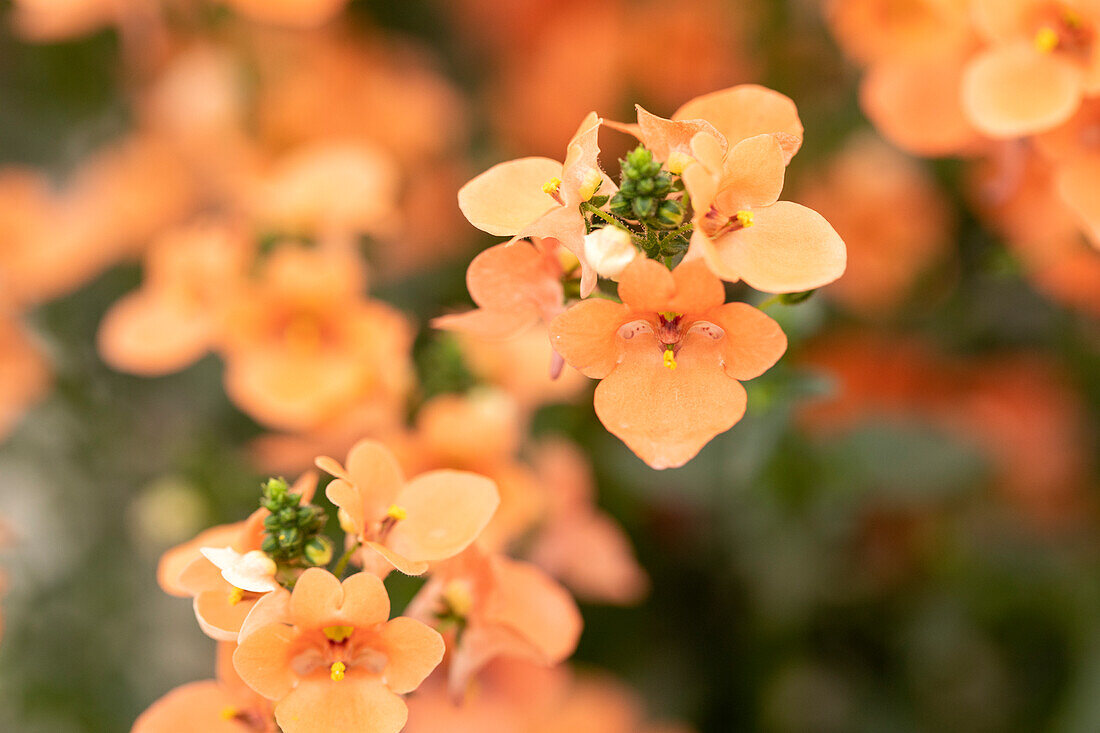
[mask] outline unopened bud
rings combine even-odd
[[[684,214],[684,210],[683,206],[679,201],[667,200],[661,203],[655,217],[658,223],[662,226],[670,229],[678,227],[683,222]]]
[[[332,541],[327,536],[321,535],[313,538],[305,544],[304,554],[307,561],[314,566],[323,566],[331,562],[334,552]]]
[[[628,232],[616,226],[608,226],[596,230],[585,236],[584,249],[589,265],[593,267],[601,277],[616,279],[634,259],[638,253]]]
[[[603,177],[600,171],[595,168],[588,168],[583,177],[578,192],[582,201],[589,201],[603,183]]]

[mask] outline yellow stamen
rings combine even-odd
[[[579,188],[579,193],[583,201],[587,201],[592,198],[603,182],[603,178],[599,170],[593,168],[589,168],[585,175]]]
[[[665,366],[671,370],[676,369],[677,363],[671,346],[664,351],[663,361]]]
[[[326,638],[335,643],[341,643],[351,636],[354,630],[354,626],[346,625],[325,626],[322,630]]]
[[[449,612],[455,616],[462,618],[467,617],[472,608],[473,602],[471,590],[468,583],[458,580],[449,582],[442,594],[442,598]]]
[[[748,210],[739,210],[734,216],[743,228],[748,228],[754,225],[754,213]]]
[[[227,706],[220,711],[220,718],[227,721],[232,720],[238,716],[239,712],[236,708],[231,706]]]
[[[547,194],[555,197],[558,193],[562,184],[562,180],[558,177],[552,177],[549,181],[543,184],[542,191]]]
[[[680,174],[686,169],[688,165],[695,161],[693,157],[681,151],[672,151],[666,161],[666,168],[673,174]]]
[[[387,511],[387,518],[397,521],[405,520],[407,517],[407,511],[402,507],[395,504],[389,507]]]
[[[330,668],[330,678],[334,681],[341,681],[345,678],[346,666],[343,662],[337,661],[332,664]]]
[[[228,596],[228,601],[231,606],[234,606],[243,600],[245,591],[240,588],[234,587],[230,592]]]
[[[1056,30],[1048,26],[1043,26],[1036,34],[1034,41],[1035,48],[1043,53],[1049,53],[1054,51],[1059,44],[1060,40],[1059,36]]]
[[[676,312],[659,312],[659,315],[663,317],[667,321],[672,321],[683,314]]]

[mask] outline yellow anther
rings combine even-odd
[[[683,314],[676,312],[659,312],[659,315],[665,319],[665,320],[670,322],[683,315]]]
[[[467,617],[472,608],[473,602],[471,589],[468,583],[460,580],[454,580],[447,584],[443,590],[442,598],[450,614],[462,618]]]
[[[240,588],[235,587],[229,592],[228,601],[231,606],[234,606],[243,600],[245,591]]]
[[[739,210],[734,216],[743,228],[748,228],[754,225],[754,213],[748,210]]]
[[[231,706],[227,706],[221,710],[219,714],[222,719],[227,721],[232,720],[238,716],[239,712],[236,708]]]
[[[403,507],[393,504],[387,509],[387,518],[397,521],[405,520],[407,517],[407,511]]]
[[[681,174],[695,159],[690,155],[681,151],[672,151],[669,155],[665,163],[667,169],[674,174]]]
[[[663,360],[664,365],[671,370],[676,369],[677,365],[675,358],[674,353],[672,348],[668,348],[664,351]]]
[[[1034,41],[1035,48],[1043,53],[1049,53],[1055,50],[1059,44],[1060,40],[1059,36],[1056,30],[1048,26],[1043,26],[1036,34]]]
[[[326,638],[335,643],[341,643],[351,636],[354,631],[354,626],[346,625],[325,626],[322,630]]]
[[[330,668],[330,678],[334,681],[341,681],[345,678],[346,666],[343,662],[337,661],[332,664]]]
[[[582,181],[578,191],[580,196],[583,201],[587,201],[592,198],[603,182],[603,177],[598,169],[589,167]]]
[[[558,193],[562,184],[562,180],[558,177],[552,177],[550,180],[543,184],[542,191],[547,194],[555,197]]]

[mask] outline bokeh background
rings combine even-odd
[[[847,276],[801,305],[768,308],[790,336],[791,350],[776,369],[749,384],[749,415],[682,469],[652,472],[593,417],[589,384],[537,408],[530,431],[574,438],[593,463],[601,506],[624,525],[651,580],[650,595],[634,606],[583,604],[586,626],[575,663],[611,672],[638,690],[654,718],[683,720],[701,731],[1100,731],[1100,285],[1094,263],[1070,267],[1073,276],[1044,276],[988,216],[973,161],[910,158],[882,140],[859,106],[860,68],[844,55],[815,0],[613,0],[597,3],[562,0],[357,0],[319,29],[288,29],[253,20],[217,4],[186,3],[179,38],[148,38],[139,26],[89,20],[54,27],[8,1],[0,3],[0,270],[28,205],[11,177],[30,168],[80,202],[73,220],[108,231],[45,263],[55,277],[9,310],[49,369],[48,384],[6,376],[18,414],[0,448],[0,514],[11,535],[0,557],[6,576],[0,661],[0,730],[33,733],[121,731],[169,687],[211,675],[214,645],[196,628],[189,602],[164,595],[154,581],[159,553],[212,524],[238,520],[254,507],[265,470],[256,457],[265,428],[226,398],[222,360],[210,354],[176,373],[149,378],[107,367],[96,344],[99,325],[113,304],[142,283],[142,250],[186,215],[168,190],[179,165],[143,148],[192,134],[219,172],[198,179],[209,188],[232,177],[233,152],[212,149],[202,116],[216,117],[220,90],[172,65],[195,47],[232,55],[255,95],[245,126],[272,151],[302,140],[355,134],[393,158],[401,197],[388,226],[362,237],[373,296],[405,312],[419,324],[413,352],[419,384],[409,409],[430,396],[477,385],[454,343],[430,331],[428,318],[469,305],[463,274],[472,255],[495,242],[462,220],[453,196],[462,182],[493,163],[523,155],[558,155],[586,112],[629,121],[635,101],[664,116],[694,95],[745,82],[765,84],[795,99],[807,132],[783,196],[819,209],[848,241],[850,264]],[[610,167],[629,143],[608,135],[603,160]],[[210,190],[200,189],[186,212],[212,208]],[[409,598],[416,583],[394,580],[396,598]],[[0,360],[18,350],[0,337]],[[1100,259],[1082,242],[1074,257]]]

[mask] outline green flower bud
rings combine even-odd
[[[610,212],[614,215],[622,217],[632,217],[632,210],[631,199],[629,198],[620,191],[612,196],[609,207]]]
[[[299,546],[302,540],[301,532],[295,527],[288,527],[281,530],[276,536],[279,546],[285,550],[293,551]]]
[[[653,193],[655,188],[655,180],[652,178],[645,178],[638,181],[637,188],[638,193],[642,195],[649,195]]]
[[[656,203],[652,197],[636,197],[631,202],[632,210],[638,220],[644,220],[649,218],[656,212]]]
[[[315,566],[323,566],[328,564],[333,559],[334,549],[332,541],[326,536],[315,536],[305,544],[304,551],[304,555],[307,562]]]
[[[659,206],[655,217],[656,221],[661,227],[671,229],[678,227],[682,223],[685,214],[683,206],[680,202],[671,200],[664,200]]]

